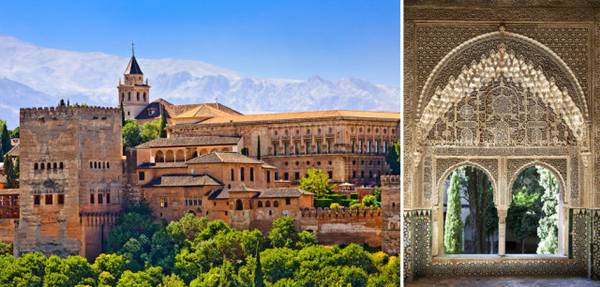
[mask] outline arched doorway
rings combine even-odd
[[[561,183],[557,175],[548,168],[540,165],[532,165],[521,170],[516,178],[512,183],[511,191],[512,197],[506,220],[506,254],[563,254],[563,243],[562,232],[565,227],[562,217],[562,202],[560,198]]]
[[[498,254],[498,216],[494,201],[493,185],[486,172],[476,166],[464,165],[453,170],[445,180],[443,185],[444,193],[443,249],[445,255],[456,254]]]

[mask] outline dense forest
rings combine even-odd
[[[5,254],[0,256],[0,286],[216,286],[366,286],[379,287],[400,286],[400,260],[395,256],[390,256],[380,251],[371,251],[355,243],[344,246],[325,246],[317,244],[314,234],[305,231],[299,232],[294,228],[294,220],[289,217],[282,217],[275,220],[269,234],[263,234],[258,230],[236,230],[221,221],[214,221],[188,214],[176,221],[156,223],[146,203],[141,203],[130,206],[120,217],[117,224],[112,230],[105,246],[107,253],[99,255],[92,264],[79,256],[66,257],[46,256],[40,253],[32,253],[16,258],[9,254],[11,250],[5,246],[0,251]]]

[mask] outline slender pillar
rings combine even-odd
[[[498,255],[503,256],[505,255],[505,249],[506,227],[506,223],[507,209],[508,208],[504,207],[502,208],[498,208],[499,225],[498,230]]]

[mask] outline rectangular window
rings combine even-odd
[[[295,172],[294,175],[295,180],[299,180],[300,178],[300,173],[299,172]]]
[[[53,203],[53,196],[51,194],[47,194],[46,196],[45,194],[45,204],[48,205],[52,205]]]
[[[145,179],[145,173],[142,171],[140,171],[139,174],[139,181],[144,181]]]
[[[244,167],[240,168],[240,181],[244,181],[245,177],[244,179],[244,168],[242,168]]]
[[[254,170],[251,166],[250,171],[250,181],[254,181]]]
[[[329,179],[332,179],[333,178],[333,174],[332,171],[328,171],[328,175]]]
[[[288,144],[287,142],[284,142],[284,155],[289,155],[289,151]]]
[[[277,144],[273,144],[273,155],[277,156],[278,152],[278,146]]]
[[[275,180],[279,180],[279,173],[277,172],[275,172],[274,175]]]
[[[317,153],[320,154],[321,152],[321,142],[319,141],[317,141]]]
[[[355,151],[355,141],[353,138],[351,141],[351,152],[354,153]]]
[[[331,153],[331,147],[332,145],[330,141],[328,141],[327,144],[327,153]]]
[[[58,197],[58,203],[59,205],[63,205],[64,203],[64,194],[59,194]]]
[[[385,141],[383,141],[383,153],[386,153],[387,151],[387,142]]]
[[[310,144],[311,143],[307,142],[305,144],[305,154],[309,154],[309,148]]]
[[[294,150],[295,154],[300,154],[300,146],[298,142],[297,141],[294,145]]]
[[[40,198],[40,195],[34,195],[34,205],[40,205],[40,200],[41,202]]]
[[[284,174],[284,180],[287,180],[285,181],[289,180],[289,174],[290,173],[286,172]]]
[[[231,181],[235,181],[234,170],[235,169],[231,169],[231,175],[230,173],[231,177]]]
[[[379,152],[379,150],[378,141],[375,141],[374,144],[374,151],[377,155]]]
[[[361,178],[364,178],[364,171],[362,171],[360,172]]]
[[[103,204],[103,194],[99,193],[98,194],[98,204]]]
[[[356,172],[354,169],[352,172],[352,178],[356,178]]]
[[[363,149],[362,150],[363,146],[363,142],[364,141],[360,140],[358,142],[358,153],[362,153]]]
[[[107,193],[106,196],[106,203],[109,204],[110,204],[110,193]]]
[[[285,201],[286,205],[290,205],[291,203],[291,202],[290,198],[286,198]]]
[[[267,171],[266,174],[266,179],[267,183],[270,183],[271,181],[271,175],[270,171]]]
[[[95,197],[93,193],[91,193],[90,196],[90,204],[94,204],[95,202]]]
[[[160,207],[163,208],[167,208],[168,206],[168,201],[166,197],[162,197],[164,198],[161,198],[160,203]]]
[[[367,141],[366,145],[367,143],[366,149],[366,153],[370,153],[371,151],[371,142],[369,141]]]

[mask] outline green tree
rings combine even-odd
[[[123,136],[123,144],[125,148],[132,148],[140,144],[142,141],[141,133],[141,129],[139,125],[134,121],[130,120],[126,120],[122,130]]]
[[[385,158],[387,163],[390,168],[392,174],[397,175],[401,174],[400,173],[400,146],[399,142],[395,142],[393,147],[388,149],[387,153]]]
[[[186,286],[184,281],[176,275],[174,274],[170,274],[172,275],[164,276],[162,282],[159,286],[160,287],[184,287]]]
[[[161,133],[161,121],[159,120],[155,120],[153,121],[147,122],[141,125],[141,131],[140,135],[141,139],[141,143],[143,143],[159,138],[159,137]]]
[[[4,172],[7,180],[6,185],[7,188],[18,188],[18,173],[15,169],[15,166],[13,166],[13,159],[9,156],[5,156],[4,161]]]
[[[296,258],[296,254],[294,250],[285,247],[283,248],[274,248],[263,251],[260,256],[260,264],[264,273],[265,279],[269,282],[273,283],[284,278],[291,278],[295,271],[299,266],[299,262]]]
[[[513,232],[515,236],[521,243],[521,253],[525,253],[525,240],[528,238],[536,235],[538,223],[540,219],[540,214],[536,211],[538,203],[540,199],[540,193],[529,193],[526,189],[522,189],[513,194],[512,202],[507,215],[507,227]]]
[[[110,286],[116,285],[118,279],[126,269],[129,264],[128,260],[125,256],[116,254],[100,254],[95,260],[93,266],[96,272],[100,274],[99,281],[105,285]]]
[[[542,208],[542,214],[537,231],[537,235],[540,240],[536,253],[539,254],[555,254],[558,248],[558,216],[559,190],[556,178],[548,169],[541,167],[537,167],[537,170],[540,175],[540,185],[545,189],[542,198],[543,205]]]
[[[9,134],[11,139],[18,138],[20,137],[20,129],[21,128],[17,127],[12,130],[10,130]]]
[[[4,160],[4,156],[12,147],[10,137],[8,131],[6,122],[0,120],[0,160]]]
[[[296,244],[296,247],[300,249],[317,244],[317,240],[315,234],[311,232],[307,231],[301,231],[298,235],[298,240]]]
[[[207,227],[209,220],[205,217],[198,217],[191,213],[187,213],[178,220],[170,222],[166,228],[168,233],[179,248],[185,247],[189,247],[198,233],[199,233]]]
[[[451,176],[450,189],[448,189],[447,200],[447,209],[444,227],[444,246],[446,254],[455,254],[461,252],[462,235],[463,231],[463,225],[461,217],[461,207],[462,209],[459,186],[459,177],[456,171]]]
[[[167,124],[166,111],[165,111],[163,106],[161,104],[160,110],[161,112],[160,117],[161,115],[159,129],[160,131],[160,135],[159,133],[160,138],[165,138],[167,137],[167,133],[166,128]]]
[[[294,223],[294,218],[287,216],[283,216],[276,219],[272,222],[272,227],[270,232],[268,236],[271,246],[278,248],[285,247],[290,248],[294,248],[296,243],[298,239],[298,235]]]
[[[256,262],[253,277],[253,287],[262,287],[264,286],[264,282],[261,264],[260,253],[260,251],[257,244],[256,251]]]
[[[161,267],[150,267],[145,270],[136,272],[128,270],[125,271],[119,280],[116,286],[119,287],[154,287],[159,285],[162,281],[163,273]]]
[[[379,206],[380,203],[378,202],[376,197],[373,195],[367,195],[363,197],[362,202],[363,206],[369,207],[372,206]]]
[[[369,273],[373,273],[377,271],[376,268],[371,259],[371,255],[366,251],[360,245],[352,243],[347,246],[338,252],[335,257],[336,264],[342,266],[352,266],[360,268]]]
[[[320,169],[309,168],[306,174],[306,176],[300,179],[299,186],[303,190],[314,193],[318,196],[321,196],[332,192],[334,185],[330,184],[330,180],[326,172]]]
[[[7,243],[0,241],[0,256],[5,255],[9,255],[13,254],[13,246],[11,243]]]

